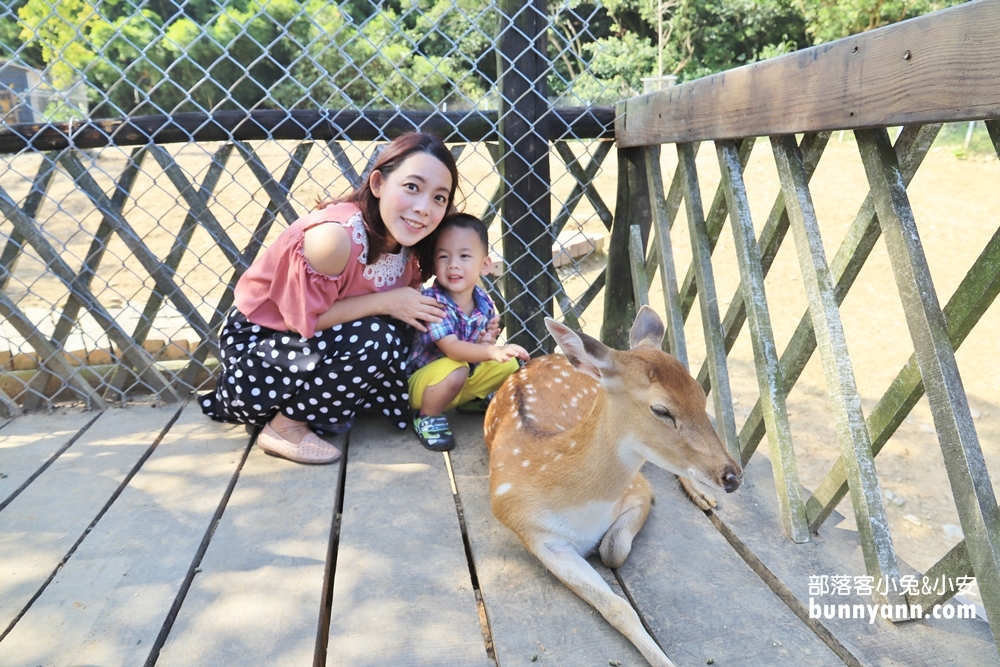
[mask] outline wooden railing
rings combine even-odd
[[[310,181],[320,193],[338,178],[357,188],[367,167],[352,163],[344,147],[420,129],[444,136],[458,158],[469,145],[484,147],[492,180],[470,186],[491,188],[481,194],[485,208],[470,211],[492,224],[509,199],[502,177],[496,185],[496,166],[503,158],[497,112],[315,111],[257,111],[148,117],[54,125],[19,125],[0,131],[0,153],[9,151],[22,173],[8,166],[0,197],[0,314],[25,342],[23,351],[0,345],[0,416],[48,406],[55,401],[78,400],[95,409],[144,392],[166,402],[178,401],[207,382],[217,356],[217,331],[232,302],[235,283],[261,250],[269,234],[308,211],[314,202],[297,200],[292,192]],[[508,331],[516,334],[540,314],[537,300],[526,290],[542,276],[570,321],[592,301],[599,287],[571,299],[552,263],[552,243],[585,198],[607,228],[613,217],[593,181],[610,151],[614,113],[611,108],[552,109],[546,116],[547,139],[575,184],[555,213],[553,224],[542,240],[549,256],[511,255],[502,280],[491,286],[498,301],[510,301]],[[123,243],[129,271],[139,284],[151,284],[136,322],[125,322],[108,304],[119,297],[102,286],[99,275],[122,258],[107,249]],[[30,294],[32,279],[59,281],[68,294],[64,302],[49,304],[59,317],[52,331],[19,305],[13,289]],[[154,344],[153,321],[167,309],[181,319],[190,339]],[[70,343],[85,314],[99,326],[106,354],[96,356]],[[218,200],[225,179],[235,180],[237,171],[246,195],[239,206],[261,211],[254,221]],[[143,210],[141,177],[176,194],[162,210]],[[503,228],[503,236],[534,241],[534,221],[514,217]],[[199,174],[185,160],[185,148],[196,144],[208,164]],[[189,249],[193,237],[209,235],[212,246],[201,255]],[[264,157],[276,140],[286,152],[278,167]],[[82,236],[90,241],[82,251],[66,252],[71,241]],[[18,266],[42,267],[41,278],[28,278]],[[108,170],[104,157],[125,158],[123,168]],[[70,193],[53,201],[53,180]],[[156,231],[171,238],[149,241],[151,217]],[[81,218],[91,212],[100,218],[94,230]],[[590,155],[579,153],[579,139],[591,144]],[[24,370],[14,365],[10,351],[23,358]],[[187,277],[180,271],[193,265],[201,272]],[[26,194],[15,199],[10,182]],[[60,232],[48,232],[56,217]],[[317,152],[329,158],[317,164]]]
[[[766,434],[784,532],[792,542],[807,542],[849,492],[868,575],[895,584],[901,577],[874,459],[926,391],[965,539],[927,571],[929,578],[975,576],[995,638],[1000,639],[1000,514],[954,354],[1000,291],[1000,231],[995,233],[943,309],[938,301],[906,189],[945,121],[985,120],[995,150],[1000,156],[1000,0],[981,0],[892,26],[709,77],[621,103],[616,123],[620,183],[610,245],[603,339],[617,348],[627,344],[627,328],[638,305],[649,301],[650,282],[658,270],[669,329],[665,347],[688,364],[684,325],[697,298],[707,359],[694,373],[712,397],[718,429],[733,455],[748,463]],[[865,417],[838,309],[881,236],[885,243],[914,351],[875,407]],[[809,183],[836,129],[853,131],[870,190],[832,261],[826,257]],[[786,398],[815,351],[819,353],[841,454],[820,485],[810,493],[799,482]],[[774,341],[764,280],[790,229],[809,307],[780,356]],[[768,137],[781,189],[758,237],[755,232],[743,175],[758,137]],[[751,339],[759,397],[741,429],[736,427],[727,357],[746,324]],[[723,315],[713,276],[712,253],[729,218],[741,282]],[[722,179],[706,214],[702,199],[696,155],[701,141],[713,142]],[[693,260],[680,281],[671,238],[683,202]],[[888,585],[884,601],[929,606],[953,596],[955,589],[904,595],[898,586]],[[675,144],[676,170],[665,184],[661,156],[661,145]],[[903,126],[893,144],[886,128]]]

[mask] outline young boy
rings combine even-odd
[[[417,332],[408,359],[410,404],[414,411],[413,427],[425,448],[437,451],[451,450],[456,444],[443,412],[464,403],[486,397],[496,390],[509,375],[519,368],[518,359],[529,360],[529,354],[522,346],[477,343],[477,338],[495,315],[495,307],[489,296],[476,282],[489,273],[491,266],[486,226],[479,219],[467,214],[457,214],[446,218],[440,224],[433,254],[435,283],[423,291],[444,306],[446,314],[442,322],[429,324],[426,332]]]

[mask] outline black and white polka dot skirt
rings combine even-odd
[[[372,411],[384,414],[401,429],[407,427],[408,417],[407,379],[405,365],[409,344],[409,331],[403,323],[388,317],[369,317],[317,332],[310,339],[288,331],[276,331],[250,322],[233,307],[220,336],[222,371],[215,391],[198,397],[204,414],[216,420],[264,426],[279,410],[290,419],[308,423],[313,430],[322,433],[340,433],[351,429],[357,411]]]

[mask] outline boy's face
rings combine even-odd
[[[442,232],[436,242],[434,258],[435,274],[441,286],[452,293],[471,292],[475,286],[479,277],[487,275],[491,268],[491,262],[478,234],[473,230],[457,227],[451,227]]]

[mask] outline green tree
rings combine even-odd
[[[801,11],[807,23],[807,31],[813,44],[817,44],[832,41],[854,34],[860,33],[961,3],[964,0],[798,0]]]

